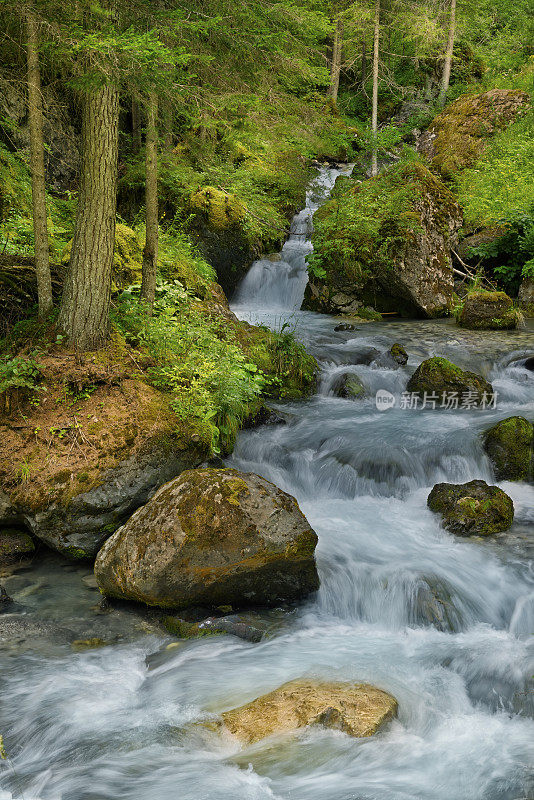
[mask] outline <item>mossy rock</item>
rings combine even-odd
[[[482,480],[474,480],[465,484],[458,485],[445,483],[437,484],[430,493],[427,502],[429,508],[433,511],[442,515],[444,528],[460,536],[470,536],[474,535],[485,536],[507,531],[511,527],[514,517],[514,507],[513,502],[507,494],[497,486],[490,486]]]
[[[269,736],[295,733],[309,725],[317,725],[342,732],[353,737],[368,737],[374,735],[396,716],[398,705],[393,696],[369,684],[355,684],[336,682],[323,682],[301,679],[287,683],[272,692],[245,705],[221,714],[224,727],[245,744],[250,744]]]
[[[517,302],[520,309],[527,317],[534,317],[534,278],[525,277],[522,282],[519,290]]]
[[[394,343],[390,349],[389,354],[394,361],[400,366],[405,366],[408,361],[408,354],[406,350],[402,345],[398,343]]]
[[[365,387],[360,378],[356,375],[352,373],[344,373],[335,383],[333,389],[335,396],[345,399],[355,400],[362,399],[365,395],[366,392]]]
[[[33,540],[29,534],[21,530],[12,528],[4,528],[0,530],[0,565],[12,564],[32,556],[35,550],[35,545]]]
[[[534,424],[523,417],[515,416],[502,420],[484,433],[483,440],[484,448],[492,463],[497,480],[526,481],[534,481]]]
[[[484,401],[489,402],[493,396],[493,386],[481,376],[471,372],[463,370],[445,358],[439,357],[433,357],[421,363],[407,384],[407,391],[417,394],[422,397],[434,393],[438,395],[439,399],[445,394],[457,393],[461,403],[462,395],[469,393],[479,404]]]
[[[210,227],[220,230],[227,228],[242,222],[245,218],[246,214],[246,209],[244,205],[237,200],[235,196],[211,186],[200,189],[190,197],[190,205],[192,212],[202,214],[205,218]]]
[[[438,170],[445,179],[449,180],[464,169],[473,166],[483,153],[491,139],[497,132],[505,128],[530,108],[530,99],[528,94],[522,91],[499,89],[493,89],[481,94],[461,96],[436,117],[418,142],[418,150],[431,158],[433,167]]]
[[[318,588],[319,584],[314,555],[317,537],[299,508],[295,499],[259,476],[230,469],[199,469],[187,471],[163,487],[108,540],[97,556],[95,573],[101,592],[111,597],[133,600],[164,608],[270,605],[299,599]]]
[[[460,326],[476,330],[507,330],[517,328],[521,316],[513,306],[513,301],[504,291],[489,291],[477,290],[468,294],[457,317],[457,321]]]
[[[250,622],[238,616],[234,617],[209,617],[199,622],[189,622],[175,615],[163,617],[162,623],[165,629],[172,635],[182,639],[193,639],[211,636],[232,635],[245,641],[257,643],[262,639],[264,631]]]

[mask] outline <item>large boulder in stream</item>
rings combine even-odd
[[[394,697],[384,691],[367,684],[358,684],[327,682],[299,679],[285,684],[272,692],[245,705],[222,714],[223,725],[243,743],[250,744],[269,736],[291,733],[310,725],[318,725],[345,733],[353,737],[368,737],[378,732],[396,715],[398,706]]]
[[[385,170],[375,178],[362,182],[352,181],[339,196],[322,206],[314,216],[314,253],[310,262],[312,277],[306,291],[305,307],[311,310],[344,315],[360,314],[359,307],[370,306],[382,313],[394,313],[410,317],[439,317],[447,314],[452,305],[454,287],[451,250],[456,245],[457,235],[462,223],[462,211],[451,191],[422,164],[417,162],[403,162]]]
[[[428,498],[427,504],[431,510],[442,515],[444,528],[460,536],[485,536],[502,532],[507,530],[511,527],[514,517],[514,508],[513,501],[503,490],[496,486],[491,486],[481,480],[474,480],[464,484],[454,484],[442,483],[435,485]]]
[[[484,433],[483,438],[484,448],[492,463],[497,480],[524,481],[534,481],[534,424],[523,417],[515,416],[502,420]]]
[[[445,396],[457,396],[460,405],[467,397],[474,404],[479,405],[485,402],[489,403],[493,396],[493,386],[481,376],[461,369],[445,358],[439,357],[433,357],[422,362],[410,379],[407,385],[407,391],[421,396],[434,394],[438,396],[438,401]]]
[[[100,590],[107,596],[137,601],[160,607],[273,605],[285,601],[294,601],[318,589],[319,583],[314,556],[317,537],[299,508],[296,500],[260,476],[241,473],[232,469],[200,469],[188,471],[159,490],[154,497],[105,543],[96,560],[95,573]]]
[[[497,291],[492,292],[479,290],[468,294],[457,316],[457,321],[460,326],[476,330],[507,330],[517,328],[521,316],[514,307],[513,300],[505,292]]]

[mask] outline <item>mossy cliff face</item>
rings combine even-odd
[[[517,328],[520,316],[513,306],[513,301],[505,292],[499,291],[492,292],[479,290],[468,294],[457,317],[457,321],[460,326],[477,330],[507,330]]]
[[[269,736],[291,733],[310,725],[320,725],[356,737],[368,737],[376,733],[397,714],[397,701],[389,694],[368,684],[357,684],[296,680],[285,684],[272,692],[241,707],[222,714],[222,722],[227,729],[245,744],[250,744]]]
[[[312,277],[306,293],[305,307],[314,310],[339,314],[359,314],[358,307],[369,305],[381,312],[398,312],[404,316],[437,317],[446,314],[451,306],[454,285],[450,249],[455,243],[462,220],[461,210],[452,193],[423,165],[416,161],[393,166],[377,177],[359,184],[353,182],[348,189],[344,187],[339,197],[324,205],[315,216],[314,254],[312,265],[321,277]]]
[[[523,279],[519,290],[518,299],[518,305],[524,314],[529,317],[534,317],[534,278],[527,278],[529,277]]]
[[[253,260],[258,256],[261,250],[261,243],[258,237],[251,234],[247,228],[247,209],[235,196],[208,185],[190,196],[189,207],[191,217],[189,226],[192,237],[203,256],[215,269],[218,279],[226,294],[230,296],[239,281],[245,274]]]
[[[472,393],[479,403],[483,401],[489,402],[493,395],[493,386],[482,377],[472,372],[463,370],[444,358],[434,357],[423,362],[417,369],[407,384],[407,391],[417,393],[422,397],[426,394],[436,393],[440,400],[443,394],[457,393],[461,404],[463,393]]]
[[[435,486],[427,499],[428,505],[431,510],[441,514],[443,518],[443,526],[453,533],[463,536],[479,535],[484,536],[494,534],[508,530],[512,526],[514,515],[514,506],[511,498],[496,486],[491,486],[480,480],[475,480],[468,483],[460,485],[442,483]]]
[[[132,600],[166,608],[182,608],[195,605],[214,606],[270,605],[298,599],[319,587],[314,555],[317,537],[293,498],[257,475],[240,473],[231,469],[201,469],[188,471],[159,490],[149,503],[138,511],[105,543],[96,560],[95,573],[100,590],[107,596]]]
[[[525,481],[534,482],[534,424],[523,417],[511,417],[501,421],[484,433],[483,440],[485,450],[493,465],[497,480]]]
[[[493,135],[506,127],[530,108],[530,100],[527,92],[510,90],[494,89],[485,93],[460,97],[436,117],[428,129],[419,139],[418,150],[429,158],[434,169],[438,170],[445,179],[449,180],[465,168],[473,166],[483,153]]]

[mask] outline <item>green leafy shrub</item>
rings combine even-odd
[[[514,214],[504,219],[499,220],[499,224],[506,226],[506,231],[502,236],[492,241],[469,249],[469,256],[478,259],[487,272],[491,272],[508,293],[517,294],[522,279],[526,277],[534,277],[534,204],[528,212]]]

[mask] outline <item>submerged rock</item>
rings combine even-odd
[[[333,387],[334,395],[340,398],[356,400],[357,399],[362,399],[365,394],[365,388],[362,382],[358,376],[352,373],[345,373],[336,380]]]
[[[472,329],[501,330],[507,330],[517,328],[520,316],[513,305],[513,301],[506,293],[499,291],[490,292],[481,290],[469,293],[458,315],[457,320],[460,326]]]
[[[22,560],[32,555],[35,550],[35,546],[34,542],[29,534],[21,530],[13,528],[0,529],[0,565],[12,564]]]
[[[483,438],[484,449],[492,462],[497,480],[526,481],[534,481],[534,424],[523,417],[516,416],[502,420],[484,433]]]
[[[7,593],[6,589],[2,586],[0,586],[0,614],[13,604],[13,600]]]
[[[461,404],[462,396],[468,395],[479,404],[484,401],[489,402],[493,396],[493,386],[481,376],[471,372],[463,370],[444,358],[438,357],[433,357],[422,362],[410,379],[407,385],[408,392],[416,393],[422,396],[434,393],[438,395],[440,400],[444,395],[457,394]]]
[[[95,573],[99,587],[105,595],[167,608],[182,608],[195,605],[216,606],[272,605],[284,601],[294,601],[317,589],[319,582],[314,558],[317,537],[299,508],[295,499],[259,476],[230,469],[204,469],[187,471],[160,489],[148,504],[137,511],[105,544],[99,553],[95,565]]]
[[[199,622],[193,623],[176,616],[167,616],[162,621],[164,627],[171,634],[179,638],[190,639],[216,635],[232,635],[245,641],[257,643],[262,639],[265,629],[239,615],[219,617],[209,617]]]
[[[483,480],[474,480],[464,484],[451,484],[445,483],[437,484],[430,493],[427,503],[432,511],[439,513],[443,516],[443,526],[448,530],[458,535],[467,536],[478,535],[485,536],[502,532],[507,530],[512,526],[514,515],[514,508],[513,501],[503,490],[496,486],[490,486]]]
[[[258,741],[268,736],[293,732],[310,725],[319,725],[335,730],[339,730],[353,737],[369,737],[377,732],[397,714],[397,701],[389,694],[368,684],[326,683],[303,679],[289,682],[270,693],[245,705],[222,714],[223,724],[230,732],[246,744]]]

